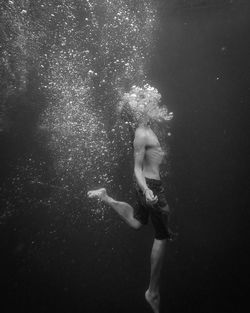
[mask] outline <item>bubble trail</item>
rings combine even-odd
[[[117,107],[122,95],[134,85],[143,86],[147,81],[147,68],[154,45],[153,35],[157,25],[157,13],[152,0],[112,0],[62,0],[55,2],[51,0],[27,0],[21,2],[8,0],[3,10],[7,34],[5,54],[5,70],[9,78],[8,86],[4,90],[4,97],[8,100],[8,95],[27,90],[27,81],[29,74],[35,72],[38,78],[39,91],[46,101],[40,110],[39,121],[33,136],[39,147],[49,158],[40,161],[30,150],[21,161],[17,161],[12,179],[13,184],[20,189],[20,194],[29,188],[26,182],[37,182],[41,186],[52,186],[47,196],[40,200],[53,211],[63,215],[69,214],[72,221],[78,220],[73,216],[79,216],[86,204],[86,191],[90,188],[106,185],[115,190],[119,179],[118,170],[125,157],[131,153],[131,140],[127,125],[117,120]],[[98,210],[94,208],[90,212],[101,220],[105,214],[102,208]],[[21,170],[23,174],[22,183],[15,179]],[[16,70],[10,67],[11,61],[17,65]],[[5,106],[6,116],[10,116],[7,105]],[[73,206],[71,199],[79,199]],[[15,207],[18,201],[18,196],[12,207]],[[42,174],[45,167],[48,174]],[[32,203],[37,199],[29,198]]]
[[[55,168],[62,185],[68,185],[74,188],[81,184],[85,193],[88,188],[98,185],[112,185],[115,168],[119,166],[120,156],[117,147],[122,141],[125,145],[127,150],[131,149],[124,125],[113,124],[111,131],[108,124],[110,117],[116,119],[116,108],[119,98],[126,88],[126,82],[128,87],[137,81],[146,79],[145,69],[146,59],[151,42],[155,13],[149,2],[141,2],[136,6],[132,6],[130,1],[87,1],[85,11],[84,28],[74,25],[75,29],[68,29],[67,25],[61,28],[58,36],[60,44],[51,48],[48,60],[47,85],[43,85],[50,93],[48,108],[42,118],[42,127],[47,128],[52,135],[49,145],[55,160]],[[81,44],[75,47],[74,35],[81,38]],[[71,10],[69,17],[77,19],[75,11]]]

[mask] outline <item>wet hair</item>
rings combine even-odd
[[[169,120],[173,118],[172,113],[168,113],[167,107],[161,107],[159,106],[161,98],[161,95],[156,88],[150,86],[147,84],[142,87],[132,86],[130,91],[122,95],[121,100],[119,104],[118,109],[121,115],[121,117],[125,122],[130,123],[133,127],[133,124],[137,123],[146,115],[152,120]]]

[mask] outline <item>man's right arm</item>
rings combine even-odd
[[[135,134],[134,147],[134,173],[138,184],[141,189],[145,195],[146,201],[147,201],[153,204],[157,202],[158,200],[157,196],[154,196],[152,190],[148,188],[145,178],[143,174],[143,161],[145,156],[145,152],[146,144],[147,140],[145,132],[139,129],[138,128]]]
[[[143,170],[143,162],[145,155],[146,140],[146,136],[144,132],[143,131],[139,129],[140,130],[137,129],[135,134],[134,145],[134,173],[138,184],[143,193],[148,189],[142,170]]]

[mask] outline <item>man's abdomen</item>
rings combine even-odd
[[[143,164],[143,172],[144,176],[149,178],[156,179],[160,179],[159,168],[160,165],[164,156],[164,153],[158,150],[154,149],[150,149],[150,151],[147,151],[145,157]]]
[[[147,178],[159,180],[160,179],[160,175],[159,166],[143,166],[143,173],[144,177],[148,177]]]

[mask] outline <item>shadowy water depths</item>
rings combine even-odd
[[[172,161],[175,174],[175,181],[178,191],[179,205],[175,215],[180,235],[175,247],[170,248],[165,275],[164,289],[167,295],[164,304],[166,311],[177,312],[242,312],[243,304],[246,300],[247,268],[249,234],[248,225],[249,215],[248,211],[249,171],[248,157],[249,145],[249,98],[250,94],[249,83],[250,79],[248,71],[250,43],[248,39],[250,8],[247,3],[237,2],[231,5],[189,9],[170,9],[162,14],[162,27],[158,42],[158,50],[152,63],[151,73],[154,80],[166,97],[169,108],[174,111],[175,117],[173,124],[172,148],[174,157]]]
[[[249,133],[248,128],[249,106],[249,45],[248,37],[250,6],[246,3],[202,9],[177,9],[169,7],[162,15],[157,50],[153,59],[150,74],[151,79],[159,89],[175,117],[171,136],[173,176],[177,191],[178,204],[173,213],[171,224],[179,233],[179,239],[168,247],[162,279],[162,312],[183,313],[207,313],[242,312],[247,293],[243,286],[247,283],[248,247],[249,232],[248,227],[248,161]],[[148,227],[138,232],[131,231],[113,212],[107,211],[107,219],[94,224],[84,207],[80,215],[81,222],[74,228],[66,219],[38,203],[35,208],[20,207],[21,215],[12,217],[8,223],[1,225],[1,261],[2,313],[14,310],[29,312],[120,312],[151,312],[144,300],[144,292],[147,287],[149,275],[149,258],[152,241],[152,229]],[[19,152],[33,142],[29,135],[31,127],[24,136],[27,140],[21,149],[16,141],[15,151]],[[126,184],[130,182],[130,178],[122,178],[124,195],[117,193],[118,197],[126,196]],[[49,191],[44,188],[44,196]]]

